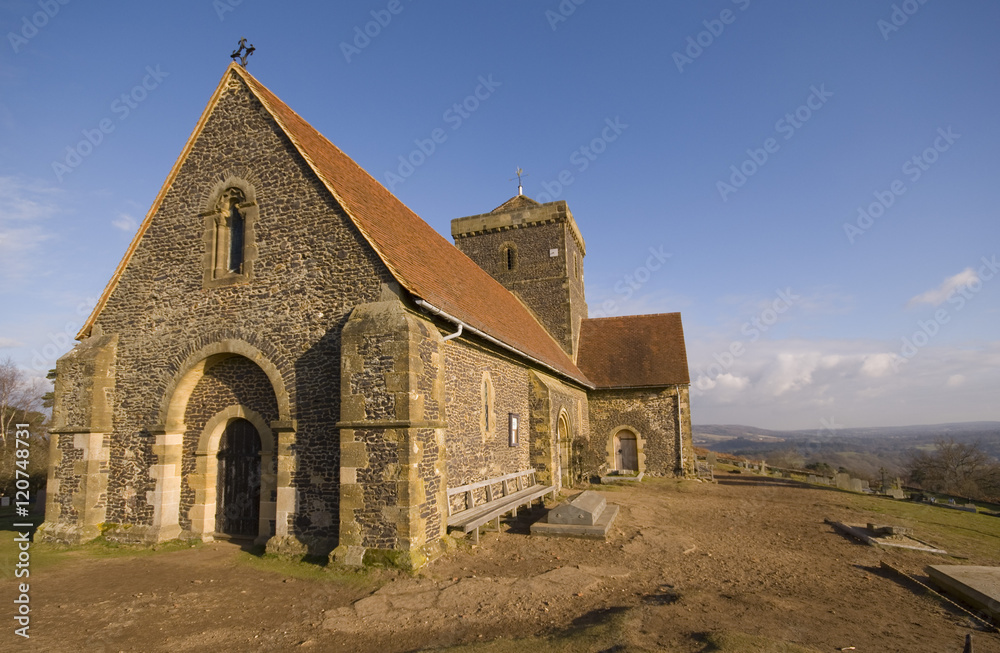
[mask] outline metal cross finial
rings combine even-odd
[[[517,167],[516,172],[518,183],[518,196],[523,195],[523,189],[521,181],[522,177],[525,177],[529,175],[523,173],[523,170],[519,167]],[[508,180],[513,181],[514,177]]]
[[[252,44],[247,47],[247,40],[245,37],[240,39],[238,49],[232,52],[231,57],[234,61],[238,58],[240,59],[240,65],[246,69],[248,57],[253,54],[255,48]]]

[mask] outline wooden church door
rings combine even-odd
[[[256,537],[259,529],[259,519],[261,464],[260,453],[261,447],[259,433],[252,423],[244,419],[236,419],[229,423],[221,440],[218,456],[218,476],[216,532],[239,537]]]
[[[616,457],[617,469],[620,471],[638,471],[638,463],[637,442],[635,434],[628,431],[624,431],[616,436],[618,443]]]

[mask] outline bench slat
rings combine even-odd
[[[460,528],[467,533],[492,520],[523,505],[529,504],[553,491],[553,486],[532,486],[502,499],[497,500],[491,504],[484,504],[477,510],[468,510],[454,515],[448,519],[448,527]]]

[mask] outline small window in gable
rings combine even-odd
[[[207,247],[204,265],[204,283],[207,288],[246,283],[252,278],[252,265],[256,255],[253,233],[257,212],[256,202],[248,194],[249,186],[235,179],[232,185],[224,186],[210,205],[211,209],[205,214],[206,222],[205,240]]]

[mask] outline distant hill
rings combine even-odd
[[[766,459],[775,464],[791,467],[800,467],[813,462],[824,462],[836,468],[844,467],[860,477],[876,478],[883,467],[892,476],[901,473],[911,452],[917,449],[930,449],[939,439],[953,439],[960,442],[976,442],[989,454],[1000,460],[1000,422],[966,422],[929,425],[779,431],[743,425],[693,425],[694,445],[719,452],[729,453],[754,459]]]

